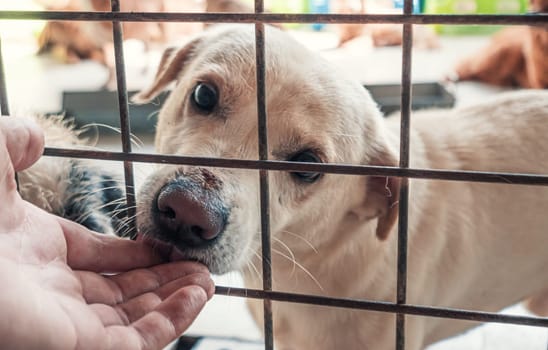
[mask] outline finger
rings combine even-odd
[[[201,287],[195,286],[188,286],[178,291],[160,304],[151,312],[141,318],[128,327],[118,326],[112,326],[107,328],[107,341],[110,349],[131,348],[144,350],[155,349],[160,349],[178,337],[187,329],[204,306],[207,300],[207,296],[205,292]]]
[[[206,293],[208,300],[214,289],[214,285],[210,277],[210,276],[200,273],[196,273],[175,280],[168,283],[154,291],[143,294],[131,299],[124,303],[120,304],[115,307],[118,311],[122,318],[129,320],[129,322],[134,322],[153,310],[164,300],[168,298],[182,288],[189,286],[200,286]]]
[[[199,286],[205,290],[208,300],[209,300],[213,297],[215,290],[215,286],[214,282],[209,273],[207,275],[203,273],[196,273],[180,278],[167,283],[156,291],[155,293],[163,300],[167,298],[178,290],[188,285],[194,285]]]
[[[102,303],[110,305],[114,305],[122,303],[138,295],[156,290],[161,286],[176,279],[189,275],[198,274],[203,275],[205,279],[210,279],[209,271],[203,265],[192,262],[182,262],[181,261],[155,266],[148,269],[140,269],[127,272],[112,276],[104,276],[95,272],[85,271],[76,271],[76,274],[79,279],[82,286],[83,296],[87,303]],[[209,297],[211,291],[207,288],[215,289],[205,282],[203,286]]]
[[[6,205],[11,206],[18,196],[16,192],[15,174],[15,170],[21,170],[29,166],[37,160],[42,152],[43,148],[43,135],[38,127],[27,120],[21,118],[1,117],[0,120],[0,195],[3,199]]]
[[[162,298],[155,293],[149,292],[138,296],[122,304],[117,305],[114,308],[121,318],[127,320],[126,326],[127,325],[139,319],[155,309],[162,302]]]
[[[15,171],[23,170],[29,167],[37,161],[43,153],[44,145],[44,136],[43,132],[38,125],[28,118],[2,117],[0,120],[0,131],[4,134],[7,149]]]
[[[158,287],[175,279],[189,275],[197,274],[201,274],[209,278],[209,272],[205,266],[201,264],[193,262],[177,262],[155,266],[148,269],[140,269],[108,277],[112,281],[118,286],[125,300],[129,299],[140,294],[158,289]]]
[[[108,272],[118,272],[132,270],[138,268],[152,266],[164,261],[154,250],[151,246],[126,239],[95,233],[76,223],[62,218],[57,218],[63,230],[67,244],[67,261],[68,265],[77,270],[84,270],[107,273]]]
[[[92,304],[88,306],[94,312],[101,322],[101,324],[106,327],[114,325],[128,325],[129,321],[116,309],[111,306],[103,304]]]

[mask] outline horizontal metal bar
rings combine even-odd
[[[258,299],[269,299],[275,301],[305,304],[333,307],[393,313],[431,317],[464,320],[480,322],[499,323],[522,325],[541,327],[548,327],[548,318],[520,316],[478,311],[474,311],[442,307],[424,306],[377,301],[319,296],[272,291],[266,291],[253,289],[237,288],[222,286],[216,286],[215,294],[226,296],[240,297]]]
[[[207,22],[212,23],[216,22],[229,23],[392,23],[425,24],[458,24],[499,25],[543,25],[548,23],[548,15],[544,14],[518,15],[475,15],[403,14],[292,14],[258,13],[191,13],[173,12],[169,13],[159,12],[95,12],[73,11],[0,11],[0,19],[7,20],[57,20],[80,21],[121,21],[144,22]]]
[[[43,155],[53,156],[118,161],[129,161],[147,163],[176,164],[198,166],[280,171],[307,172],[317,172],[337,174],[405,177],[409,178],[494,183],[548,186],[548,175],[525,174],[494,172],[467,171],[423,169],[389,167],[381,166],[359,165],[303,163],[271,160],[252,160],[166,155],[139,153],[130,153],[90,150],[81,150],[47,147]]]

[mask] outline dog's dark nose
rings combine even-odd
[[[191,247],[199,247],[207,243],[217,237],[224,228],[226,220],[226,215],[224,215],[222,208],[215,204],[216,200],[211,200],[205,191],[201,189],[197,189],[197,185],[190,185],[177,181],[162,188],[157,197],[158,219],[157,223],[163,234],[176,243],[180,242],[185,245]]]

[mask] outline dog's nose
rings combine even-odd
[[[194,186],[188,186],[177,182],[169,184],[162,188],[157,198],[158,218],[159,229],[174,242],[180,242],[185,245],[191,247],[198,247],[204,245],[218,236],[224,227],[226,219],[222,212],[208,201],[208,196]]]

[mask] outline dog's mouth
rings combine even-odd
[[[192,248],[185,246],[179,246],[174,242],[165,240],[160,236],[140,232],[137,236],[137,241],[150,246],[161,258],[167,262],[184,261],[191,261],[200,263],[204,265],[209,269],[211,273],[220,275],[238,269],[236,262],[241,254],[232,245],[226,246],[219,244],[212,244],[206,247],[198,248]]]
[[[183,253],[183,251],[177,248],[177,246],[172,243],[163,240],[149,235],[138,233],[136,241],[146,245],[151,246],[154,251],[161,257],[165,260],[170,262],[179,261],[195,261],[207,265],[205,261],[201,261],[198,257]]]
[[[212,273],[221,274],[239,269],[242,260],[242,251],[247,239],[242,233],[242,227],[233,221],[232,211],[233,207],[232,202],[225,201],[219,188],[204,187],[204,183],[210,175],[206,170],[201,170],[196,174],[179,175],[151,193],[145,193],[141,198],[140,206],[141,214],[137,217],[138,235],[138,240],[150,246],[162,257],[167,261],[195,261],[206,265]]]

